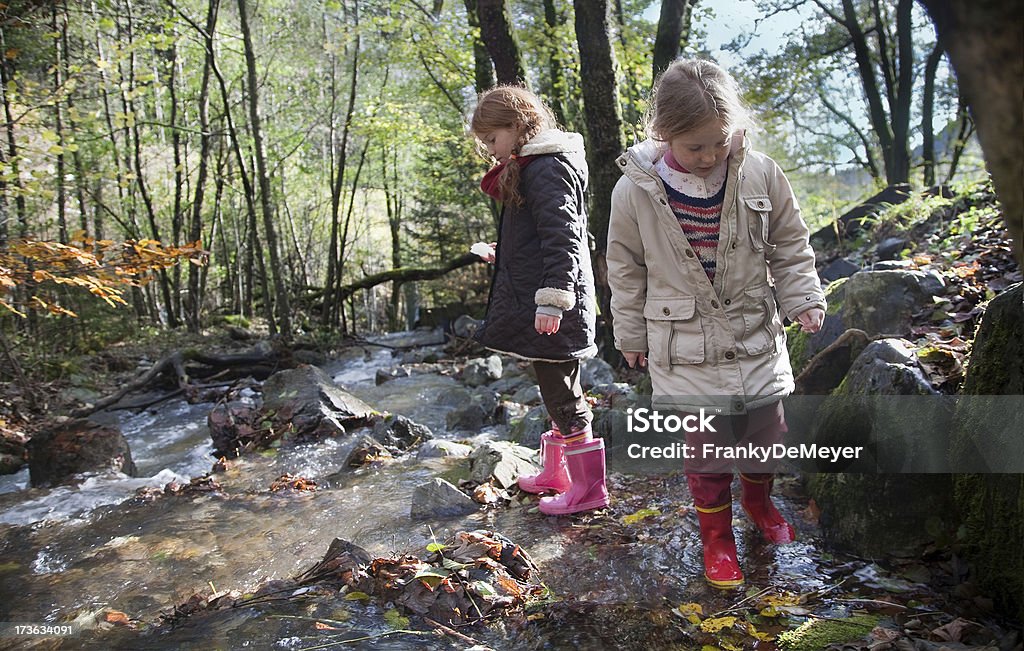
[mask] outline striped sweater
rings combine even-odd
[[[662,159],[654,167],[664,183],[669,204],[683,232],[701,263],[709,279],[714,281],[722,211],[726,187],[725,180],[726,165],[704,180],[690,173],[671,167]]]

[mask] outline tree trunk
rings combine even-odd
[[[1004,212],[1004,220],[1013,239],[1014,252],[1019,263],[1024,263],[1024,249],[1022,245],[1022,222],[1024,218],[1024,195],[1021,191],[1021,180],[1024,176],[1024,98],[1020,91],[1019,79],[1024,78],[1024,42],[1021,38],[1021,12],[1017,3],[994,0],[920,0],[934,21],[941,40],[956,73],[959,86],[972,114],[987,165]]]
[[[593,261],[599,302],[603,318],[610,318],[610,292],[607,282],[605,256],[612,190],[620,175],[615,161],[624,149],[621,114],[619,110],[617,64],[611,42],[608,0],[574,0],[575,12],[575,27],[581,62],[580,74],[587,127],[587,155],[591,176],[590,208],[589,213],[590,231],[596,239],[596,254]],[[607,326],[604,330],[605,351],[611,351],[611,328]]]
[[[277,316],[280,322],[280,333],[288,340],[291,336],[291,319],[289,299],[283,276],[284,272],[281,264],[272,203],[271,188],[266,163],[261,121],[258,109],[258,83],[255,58],[248,20],[246,0],[238,0],[249,90],[248,99],[251,131],[255,156],[256,171],[260,192],[260,202],[277,304]],[[266,295],[265,300],[269,301],[270,297]]]
[[[359,32],[359,6],[357,1],[353,7],[354,27],[357,31],[351,58],[350,80],[347,106],[343,124],[340,145],[335,149],[333,108],[336,94],[334,85],[335,75],[335,56],[331,56],[331,105],[332,109],[331,122],[331,164],[334,173],[331,182],[331,226],[326,287],[330,291],[341,284],[341,262],[339,253],[344,247],[344,242],[339,242],[339,236],[343,190],[347,161],[347,148],[357,95],[361,40]],[[323,322],[328,325],[336,326],[340,325],[343,306],[327,303]]]
[[[67,244],[69,240],[66,217],[65,157],[64,153],[66,145],[64,138],[62,103],[59,98],[63,90],[65,65],[62,49],[62,45],[67,35],[67,25],[66,14],[60,18],[58,14],[58,3],[53,3],[51,18],[51,27],[54,33],[61,36],[54,40],[54,56],[55,62],[53,68],[54,99],[53,104],[55,130],[57,139],[56,144],[59,150],[56,154],[56,192],[58,235],[60,243]]]
[[[485,44],[493,62],[498,84],[526,85],[526,74],[519,46],[513,32],[510,9],[507,0],[477,0],[477,17],[479,21],[481,37]]]
[[[690,14],[689,8],[690,0],[662,0],[658,25],[653,50],[652,80],[656,80],[661,73],[679,56],[683,39],[684,32],[688,32],[687,25]]]
[[[922,103],[921,129],[922,139],[923,181],[925,187],[933,187],[936,181],[935,166],[936,151],[933,120],[934,116],[934,91],[937,69],[942,57],[942,48],[937,41],[925,64]]]
[[[126,115],[128,131],[131,135],[135,179],[137,189],[145,207],[153,239],[163,242],[156,216],[155,208],[146,183],[142,158],[142,146],[138,115],[134,99],[129,95],[129,91],[135,91],[136,65],[136,55],[133,47],[128,59],[129,73],[127,88],[122,85],[122,101]],[[173,328],[179,325],[178,317],[175,311],[175,304],[171,295],[170,280],[165,269],[161,269],[158,273],[159,287],[166,315],[166,324]],[[134,43],[134,26],[133,9],[131,0],[125,0],[125,6],[129,43]],[[158,311],[152,315],[159,320]]]
[[[864,32],[858,21],[854,0],[842,0],[844,13],[841,22],[849,32],[859,75],[868,105],[869,120],[881,146],[885,163],[887,184],[892,185],[901,181],[897,181],[892,167],[893,135],[890,121],[883,104],[880,90],[874,69],[873,57]]]
[[[481,36],[480,23],[477,16],[477,0],[464,0],[467,16],[467,21],[472,33],[473,45],[475,90],[478,94],[494,86],[495,84],[494,68],[488,53],[487,48]]]
[[[202,240],[203,226],[203,207],[212,141],[209,117],[209,89],[215,53],[214,37],[219,10],[219,0],[209,0],[205,25],[200,35],[203,40],[205,52],[199,95],[197,99],[200,133],[200,149],[195,189],[188,229],[190,242],[194,242]],[[201,280],[205,270],[193,265],[188,265],[188,301],[184,309],[185,320],[191,332],[200,332],[202,319],[201,315],[204,289]],[[213,246],[213,237],[206,244],[207,249]]]
[[[564,103],[567,92],[567,84],[565,76],[565,70],[567,66],[563,52],[559,42],[559,33],[566,20],[564,11],[560,12],[556,7],[555,0],[544,0],[545,26],[545,34],[548,45],[548,81],[549,87],[545,89],[547,101],[559,125],[566,125],[566,117]]]

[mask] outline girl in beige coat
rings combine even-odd
[[[681,60],[672,64],[658,80],[648,121],[649,139],[631,148],[617,161],[623,174],[613,193],[607,248],[608,276],[616,345],[630,365],[650,366],[656,407],[693,412],[703,409],[722,415],[715,421],[731,430],[730,440],[766,445],[780,441],[786,428],[780,400],[793,391],[793,375],[786,347],[783,316],[800,323],[803,330],[816,333],[824,318],[825,303],[803,219],[787,178],[773,159],[751,149],[744,130],[750,121],[733,79],[715,64],[702,60]],[[713,586],[730,587],[743,583],[731,527],[731,469],[696,462],[687,464],[687,478],[700,521],[706,578]],[[741,473],[743,508],[770,542],[792,542],[795,532],[770,501],[771,473]],[[687,444],[699,451],[708,439],[701,433],[687,434]]]

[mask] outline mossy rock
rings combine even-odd
[[[795,630],[782,632],[778,637],[778,647],[786,651],[820,651],[832,644],[840,644],[857,640],[866,637],[878,623],[880,618],[876,616],[866,615],[858,615],[853,617],[838,619],[810,619]]]
[[[986,455],[1018,460],[1022,458],[1022,436],[1019,424],[1019,410],[1005,409],[1005,396],[1020,396],[1024,390],[1024,285],[1018,284],[991,301],[979,327],[972,349],[951,452],[953,458],[986,466]],[[955,500],[963,522],[965,546],[981,587],[995,597],[998,606],[1008,616],[1024,619],[1024,513],[1024,474],[962,474],[955,478]],[[1005,423],[993,422],[1005,419]]]
[[[909,551],[932,541],[948,542],[953,538],[953,525],[947,517],[953,509],[951,474],[888,474],[876,475],[839,473],[811,475],[808,481],[808,491],[822,510],[819,520],[825,540],[832,546],[868,557],[878,557],[896,552]]]

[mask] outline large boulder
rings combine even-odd
[[[995,595],[998,606],[1010,617],[1024,621],[1024,502],[1024,475],[990,471],[998,461],[1021,460],[1024,456],[1024,436],[1020,428],[1024,383],[1024,285],[1018,284],[991,301],[983,317],[973,344],[953,437],[952,458],[980,472],[955,476],[955,500],[963,523],[965,546],[979,581],[987,593]]]
[[[279,442],[305,442],[345,435],[348,430],[368,424],[377,413],[371,406],[337,386],[328,374],[318,367],[302,365],[294,369],[283,370],[269,377],[264,383],[262,404],[258,409],[244,404],[217,405],[209,414],[208,423],[216,454],[224,456],[236,456],[245,450],[266,448]]]
[[[856,328],[865,331],[869,336],[884,335],[904,335],[910,332],[913,314],[934,304],[933,297],[944,294],[945,288],[944,279],[934,272],[892,270],[888,271],[863,271],[850,276],[846,282],[843,321],[846,328]]]
[[[35,434],[28,444],[30,479],[32,486],[44,486],[70,482],[77,473],[115,471],[134,476],[136,471],[128,444],[119,428],[101,424],[85,419],[63,421]]]
[[[437,395],[437,404],[451,408],[446,414],[446,428],[450,431],[462,430],[476,431],[487,425],[494,424],[498,403],[497,396],[491,391],[487,389],[480,389],[476,391],[471,391],[462,387],[453,387]]]
[[[955,526],[947,516],[953,509],[951,476],[941,472],[948,467],[946,457],[952,401],[936,394],[922,374],[909,343],[898,339],[884,339],[870,343],[858,357],[839,389],[820,403],[810,435],[814,443],[827,446],[863,446],[862,458],[828,467],[834,472],[811,475],[808,489],[820,508],[823,537],[831,544],[868,557],[910,549],[952,535]],[[793,427],[799,418],[790,418],[790,444],[801,442],[801,427]]]

